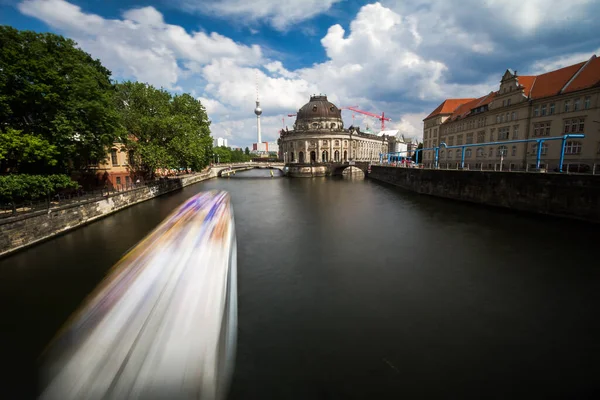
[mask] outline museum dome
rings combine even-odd
[[[310,97],[310,101],[300,108],[297,114],[295,129],[300,130],[314,130],[316,129],[339,130],[343,129],[343,122],[341,116],[341,110],[332,103],[328,101],[326,95],[314,95]]]

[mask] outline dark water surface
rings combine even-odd
[[[253,170],[229,178],[209,181],[145,202],[0,261],[0,309],[2,324],[1,348],[5,368],[3,393],[18,386],[24,399],[35,395],[34,362],[48,341],[115,262],[188,197],[202,190],[223,189],[232,194],[238,239],[239,305],[238,357],[230,399],[388,399],[411,398],[584,398],[599,394],[600,360],[600,272],[598,227],[570,221],[538,217],[415,195],[373,182],[326,179],[254,178],[269,176],[268,170]]]

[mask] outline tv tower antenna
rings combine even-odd
[[[256,107],[254,111],[257,117],[257,144],[258,144],[262,143],[261,138],[261,132],[260,115],[262,114],[262,110],[260,107],[258,88],[258,72],[256,69],[255,73],[256,89]]]

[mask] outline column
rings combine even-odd
[[[319,163],[322,161],[321,154],[321,140],[319,139],[315,142],[317,143],[316,156],[316,162]]]
[[[335,139],[331,139],[330,142],[330,146],[329,157],[330,161],[333,161],[334,154],[333,151],[333,144]]]

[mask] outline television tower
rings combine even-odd
[[[261,132],[260,115],[262,114],[262,110],[260,107],[260,105],[258,93],[258,77],[256,73],[256,106],[254,112],[256,114],[257,118],[257,143],[262,143],[261,138]]]

